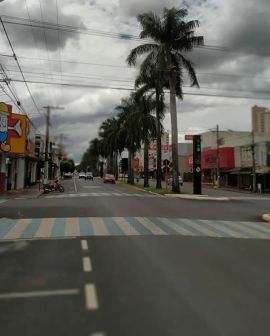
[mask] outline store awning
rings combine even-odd
[[[237,168],[236,168],[226,171],[231,174],[237,174],[246,175],[250,175],[252,173],[251,170],[252,169],[246,168],[241,168],[243,169],[239,168],[241,169]]]
[[[268,174],[270,171],[270,167],[263,167],[261,168],[257,168],[256,171],[257,174]]]

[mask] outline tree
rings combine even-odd
[[[137,94],[134,95],[134,104],[135,104],[133,112],[129,115],[129,123],[136,126],[134,129],[137,133],[136,137],[141,140],[144,145],[144,187],[149,187],[149,149],[150,141],[156,138],[156,121],[155,117],[151,113],[155,108],[156,104],[154,100],[149,96]]]
[[[61,162],[60,166],[61,174],[61,175],[65,173],[71,172],[73,173],[75,169],[75,165],[73,160],[68,158],[64,158]]]
[[[118,114],[119,130],[119,142],[123,148],[127,148],[128,152],[128,183],[134,184],[134,156],[136,151],[140,148],[141,144],[141,140],[138,132],[137,131],[136,125],[130,122],[130,117],[134,112],[136,108],[135,99],[134,101],[134,96],[131,95],[130,97],[121,100],[121,104],[116,107],[116,110],[120,113]]]
[[[128,57],[127,61],[131,65],[135,65],[138,56],[147,54],[145,61],[155,63],[158,70],[163,71],[168,77],[170,92],[170,109],[171,121],[172,143],[173,179],[172,190],[176,192],[180,191],[178,176],[179,171],[178,166],[178,134],[176,104],[176,95],[183,100],[182,84],[183,86],[183,69],[186,69],[191,81],[191,86],[199,86],[195,71],[192,62],[186,58],[185,53],[191,51],[195,47],[202,46],[204,42],[203,37],[194,35],[194,29],[199,26],[199,21],[195,20],[189,21],[184,21],[188,13],[186,9],[178,9],[174,8],[168,9],[164,8],[163,16],[160,17],[153,13],[146,13],[138,16],[138,20],[142,27],[140,38],[153,40],[153,42],[145,43],[133,49]]]
[[[165,108],[163,86],[165,87],[166,79],[163,73],[156,69],[156,65],[153,61],[149,61],[147,56],[140,68],[140,73],[135,81],[135,88],[137,88],[137,93],[142,94],[148,92],[151,96],[155,95],[156,109],[156,137],[157,147],[156,151],[157,155],[157,163],[156,186],[157,190],[162,188],[162,161],[161,163],[162,157],[161,139],[163,132],[162,121],[164,117],[164,112]]]

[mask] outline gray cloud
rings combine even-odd
[[[64,49],[69,40],[75,41],[79,41],[81,35],[71,32],[66,32],[60,31],[59,35],[56,29],[46,29],[7,23],[5,23],[6,28],[10,36],[12,42],[18,47],[28,48],[37,49],[35,48],[51,51],[57,51],[59,48]],[[43,1],[42,11],[43,15],[41,17],[41,10],[39,4],[31,5],[28,0],[28,8],[31,19],[40,21],[51,22],[55,24],[57,23],[57,17],[56,4],[55,0],[47,0],[45,6]],[[68,25],[79,27],[85,27],[79,15],[65,14],[61,5],[58,8],[58,20],[59,24]],[[28,18],[27,10],[25,5],[25,1],[21,0],[17,0],[11,12],[9,11],[5,11],[5,7],[9,8],[8,4],[3,3],[5,6],[3,12],[15,17],[19,17]],[[13,23],[13,20],[3,18],[3,20],[12,21]],[[37,25],[41,25],[38,22]]]

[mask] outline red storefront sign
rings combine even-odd
[[[185,136],[185,140],[193,140],[193,135],[191,134],[186,134]]]
[[[221,169],[231,169],[235,167],[234,156],[234,148],[232,147],[224,147],[219,149],[220,157],[220,165],[219,165]],[[217,150],[210,150],[206,151],[203,151],[201,157],[201,165],[202,169],[212,169],[217,167]],[[190,167],[194,166],[193,165],[193,156],[191,155],[187,157],[186,164]]]

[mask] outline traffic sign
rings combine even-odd
[[[186,134],[185,136],[185,140],[193,140],[193,135],[191,134]]]

